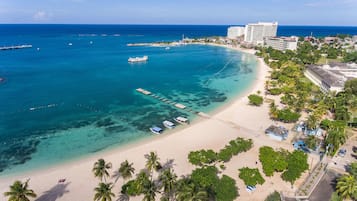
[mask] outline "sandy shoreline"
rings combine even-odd
[[[94,178],[91,170],[95,161],[99,158],[102,158],[113,163],[113,168],[111,173],[118,168],[120,163],[126,159],[133,163],[137,173],[145,164],[144,154],[153,151],[157,152],[162,162],[172,159],[174,159],[174,169],[177,175],[183,175],[188,173],[194,168],[187,160],[187,156],[190,151],[201,149],[213,149],[217,151],[225,145],[230,140],[239,137],[253,138],[254,142],[253,149],[234,158],[227,164],[227,169],[223,172],[236,180],[240,195],[239,200],[263,200],[268,194],[276,189],[280,191],[291,191],[290,184],[284,182],[277,176],[270,178],[266,178],[266,182],[263,186],[259,186],[253,194],[246,193],[243,182],[238,177],[238,169],[245,166],[261,168],[260,164],[256,165],[255,163],[258,159],[258,152],[259,146],[265,145],[284,148],[291,150],[292,146],[287,142],[277,142],[265,136],[264,129],[268,126],[273,123],[268,116],[269,107],[267,103],[260,107],[255,107],[248,105],[247,95],[259,91],[264,91],[265,82],[269,69],[264,63],[262,59],[259,59],[257,77],[252,86],[228,105],[224,106],[214,113],[210,119],[201,119],[190,125],[171,133],[158,136],[125,145],[122,147],[97,153],[92,156],[58,165],[44,169],[23,173],[12,176],[2,176],[0,179],[0,200],[3,200],[3,192],[7,191],[9,186],[14,180],[19,179],[23,181],[30,178],[30,187],[38,194],[38,198],[46,200],[44,196],[49,196],[45,192],[56,190],[59,186],[57,183],[59,179],[66,178],[66,183],[61,185],[61,192],[50,196],[57,196],[55,201],[93,200],[93,189],[98,185],[98,179]],[[112,191],[117,195],[121,187],[122,182],[120,179]],[[233,49],[252,54],[252,51],[228,47]],[[130,200],[142,200],[139,198],[134,198]],[[275,189],[269,187],[274,184]]]

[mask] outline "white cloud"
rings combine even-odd
[[[39,11],[37,12],[33,15],[33,19],[37,21],[46,21],[50,19],[53,15],[50,13],[43,11]]]

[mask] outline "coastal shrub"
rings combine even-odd
[[[279,110],[278,113],[278,119],[283,122],[288,123],[290,123],[298,121],[298,119],[299,119],[301,115],[298,113],[293,112],[289,109],[282,109],[284,110]]]
[[[243,138],[239,138],[239,136],[237,139],[233,140],[230,141],[228,145],[224,146],[226,147],[222,149],[218,152],[217,156],[218,160],[223,162],[227,162],[234,156],[238,155],[239,153],[248,151],[252,147],[253,143],[254,142],[250,139],[247,140]]]
[[[237,150],[235,150],[239,153],[233,152],[234,155],[238,155],[236,154],[243,152],[245,152],[251,149],[253,145],[253,143],[252,139],[247,139],[247,140],[243,138],[238,137],[236,140],[230,141],[230,143],[229,143],[233,148],[233,149],[237,148]],[[235,145],[237,146],[234,146]]]
[[[233,154],[231,149],[229,148],[224,148],[222,149],[218,152],[217,157],[219,161],[226,162],[230,161],[231,157],[232,159]]]
[[[263,101],[263,97],[258,95],[252,94],[248,96],[249,102],[251,105],[259,106],[262,105]]]
[[[288,167],[287,165],[287,169],[284,173],[283,171],[282,178],[283,180],[289,182],[293,185],[294,182],[299,178],[300,178],[301,174],[308,169],[309,166],[307,162],[307,154],[299,150],[295,150],[295,151],[288,155],[287,159]]]
[[[280,95],[282,91],[281,90],[280,88],[272,88],[268,90],[271,95]]]
[[[275,191],[269,195],[268,196],[264,201],[281,201],[280,193],[276,191]]]
[[[261,175],[258,169],[256,168],[250,169],[252,168],[245,167],[240,169],[239,170],[239,178],[240,178],[244,181],[245,185],[250,186],[255,186],[258,184],[263,184],[265,181],[263,177]]]
[[[209,165],[216,162],[217,160],[217,153],[210,149],[211,150],[202,150],[204,149],[197,151],[191,151],[188,156],[189,162],[194,165],[201,166],[205,165]]]
[[[216,195],[215,200],[220,201],[231,201],[236,200],[236,199],[239,195],[237,189],[236,183],[234,179],[226,175],[223,175],[221,179],[214,185],[214,190]]]

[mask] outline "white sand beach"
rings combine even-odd
[[[34,190],[38,196],[38,201],[52,200],[61,201],[84,201],[93,200],[94,190],[98,183],[98,179],[94,178],[92,171],[93,164],[97,159],[102,158],[113,164],[112,172],[117,169],[122,161],[127,160],[134,163],[136,173],[145,166],[145,161],[144,154],[153,151],[157,152],[162,162],[172,159],[174,160],[174,169],[177,175],[184,175],[189,173],[194,167],[187,161],[187,156],[190,151],[201,149],[213,149],[217,151],[225,146],[229,141],[238,137],[250,138],[254,140],[254,147],[249,151],[232,158],[223,174],[227,174],[236,180],[240,195],[239,200],[259,201],[263,200],[269,194],[275,190],[282,191],[291,191],[291,184],[282,181],[278,174],[271,178],[266,178],[266,182],[261,186],[257,186],[257,190],[252,193],[248,193],[245,189],[243,181],[238,178],[238,169],[245,166],[261,168],[261,164],[255,162],[258,161],[259,147],[265,145],[292,150],[292,147],[289,141],[283,142],[279,142],[269,138],[264,133],[265,128],[274,123],[270,120],[268,115],[269,109],[269,104],[265,103],[260,107],[249,106],[247,95],[259,91],[264,92],[264,85],[269,69],[264,63],[262,59],[259,59],[259,71],[253,86],[242,95],[230,103],[224,106],[213,114],[211,118],[201,119],[190,125],[171,133],[153,137],[147,140],[129,145],[122,148],[102,152],[86,158],[44,169],[23,173],[19,175],[0,178],[0,200],[5,200],[3,194],[13,182],[18,179],[24,181],[30,178],[30,188]],[[116,195],[119,194],[123,181],[119,180],[113,190]],[[64,178],[67,180],[63,183],[58,185],[58,180]],[[139,198],[131,198],[131,200],[142,200]]]

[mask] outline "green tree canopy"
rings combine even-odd
[[[299,119],[301,115],[298,113],[293,112],[289,109],[282,109],[284,110],[279,110],[278,113],[278,119],[283,122],[288,123],[290,123],[298,121],[298,119]]]
[[[348,80],[345,82],[344,89],[347,92],[345,93],[349,93],[357,96],[357,78],[353,78],[355,79]]]
[[[336,189],[338,193],[342,198],[347,199],[357,199],[357,182],[356,178],[351,175],[345,175],[341,177],[337,180],[337,182]]]
[[[263,177],[261,175],[258,169],[256,168],[250,169],[252,168],[245,167],[240,169],[239,170],[239,178],[241,178],[244,182],[246,186],[255,186],[258,184],[263,184],[265,181]]]
[[[191,164],[199,166],[208,165],[215,163],[217,160],[217,155],[214,151],[210,149],[208,150],[202,150],[204,149],[197,151],[191,151],[188,156],[189,161]]]
[[[259,149],[259,159],[261,162],[263,167],[263,171],[266,176],[273,176],[274,172],[276,171],[281,172],[285,170],[287,168],[288,164],[286,160],[287,158],[288,152],[282,150],[278,151],[274,151],[273,147],[264,146]]]
[[[33,190],[29,189],[28,188],[28,184],[29,180],[23,183],[22,182],[17,180],[10,186],[10,191],[4,193],[4,196],[9,197],[8,201],[28,201],[30,200],[29,197],[34,198],[37,196]]]
[[[220,180],[219,179],[217,175],[218,171],[216,167],[212,166],[208,166],[206,167],[198,168],[192,171],[192,173],[191,177],[194,183],[195,183],[205,188],[210,188],[216,183]]]
[[[357,51],[353,51],[355,52],[348,53],[344,56],[343,60],[345,61],[343,62],[355,62],[356,64],[357,60]]]
[[[249,102],[251,105],[259,106],[263,104],[263,97],[255,94],[252,94],[248,96]]]
[[[299,178],[300,178],[301,174],[308,169],[309,166],[307,162],[307,154],[299,150],[295,150],[295,151],[288,155],[287,159],[288,165],[287,169],[282,175],[282,179],[289,182],[293,185],[294,182]]]
[[[221,179],[214,185],[215,194],[216,194],[215,200],[220,201],[231,201],[236,200],[239,194],[238,193],[235,180],[230,177],[226,175],[223,175]]]
[[[268,196],[265,200],[266,201],[281,201],[281,198],[279,192],[275,191],[269,195]]]
[[[97,176],[102,182],[103,178],[105,182],[106,181],[106,177],[109,177],[109,173],[108,170],[112,168],[112,164],[109,162],[110,163],[106,163],[104,159],[98,159],[98,161],[94,163],[93,169],[92,170],[96,178]]]
[[[112,187],[112,183],[99,183],[98,187],[95,188],[95,190],[94,201],[112,201],[112,198],[116,196],[115,195],[111,190],[113,186]]]

